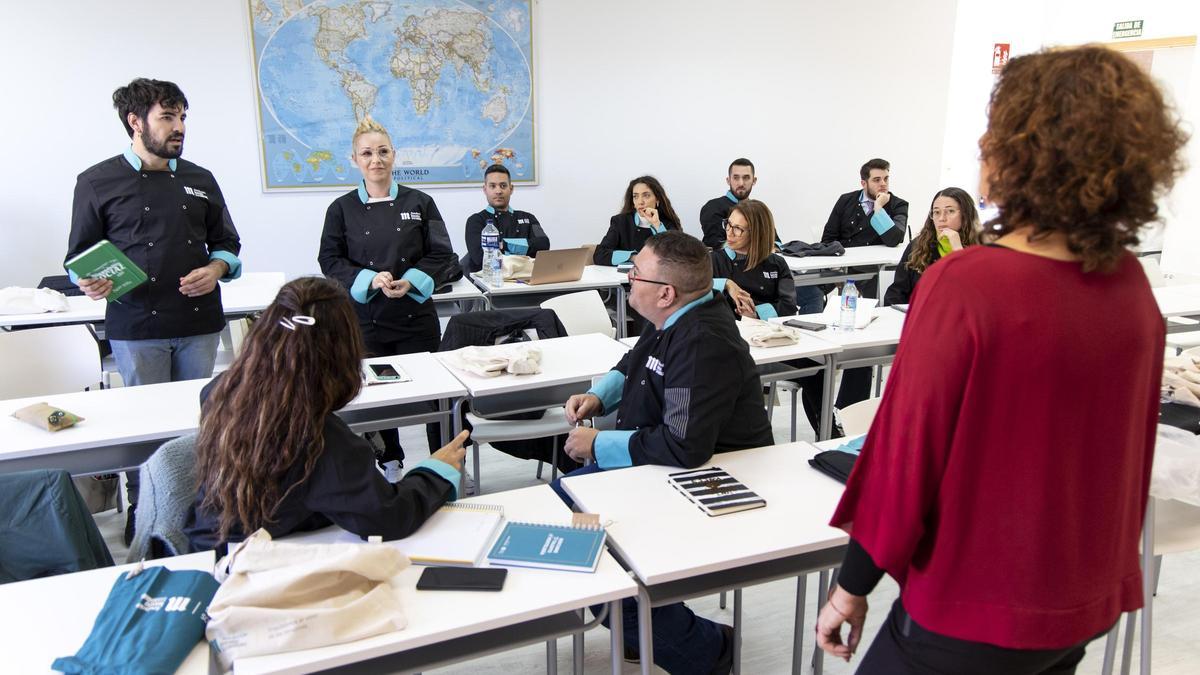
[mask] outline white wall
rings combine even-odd
[[[772,206],[785,239],[817,237],[836,195],[858,187],[857,168],[869,157],[882,156],[892,161],[892,188],[919,210],[939,186],[955,9],[954,0],[912,2],[873,21],[858,4],[688,0],[585,2],[550,0],[535,4],[535,54],[540,186],[518,189],[514,204],[539,215],[557,247],[598,241],[629,178],[647,171],[661,178],[688,231],[698,234],[699,205],[723,192],[727,161],[742,154],[757,162],[760,183],[754,194]],[[212,170],[221,184],[242,237],[247,270],[284,270],[289,276],[316,271],[315,254],[325,208],[337,193],[264,194],[261,189],[245,0],[158,3],[66,0],[56,3],[7,3],[0,44],[0,83],[8,101],[0,110],[7,160],[0,163],[0,285],[32,285],[43,275],[61,273],[75,176],[89,165],[119,152],[129,142],[111,107],[111,90],[139,75],[179,82],[191,102],[185,157]],[[432,190],[460,252],[463,220],[484,205],[477,188]]]

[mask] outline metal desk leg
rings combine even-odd
[[[790,441],[795,443],[797,439],[797,422],[799,389],[795,388],[791,388],[791,400]]]
[[[653,667],[653,633],[651,611],[651,602],[647,590],[639,585],[638,594],[638,624],[640,665],[642,675],[650,675]]]
[[[1135,633],[1137,616],[1137,611],[1133,611],[1126,614],[1125,634],[1124,643],[1122,649],[1122,658],[1121,671],[1122,675],[1129,675],[1131,671],[1133,641]]]
[[[557,643],[556,639],[551,639],[546,641],[546,669],[547,675],[556,675],[557,671]]]
[[[722,590],[719,596],[719,608],[723,610],[726,609],[726,592]]]
[[[1151,671],[1152,617],[1153,594],[1156,586],[1154,576],[1155,567],[1154,562],[1154,526],[1155,500],[1151,497],[1147,503],[1142,545],[1142,561],[1144,605],[1142,609],[1141,631],[1140,670],[1141,675],[1148,675]]]
[[[1115,654],[1121,616],[1118,616],[1117,621],[1108,633],[1106,638],[1102,664],[1101,675],[1112,675],[1115,659]]]
[[[573,645],[573,675],[583,675],[584,669],[584,653],[585,643],[584,645],[585,634],[581,631],[572,635]],[[579,615],[581,622],[586,623],[586,619],[584,615],[584,610],[580,610],[576,613]]]
[[[878,365],[874,367],[874,397],[878,398],[881,396],[883,372],[883,365]]]
[[[793,640],[793,648],[792,671],[793,675],[799,675],[803,670],[803,653],[806,595],[808,574],[797,577],[797,586],[795,606],[795,620]]]
[[[832,414],[834,399],[834,382],[836,375],[836,357],[832,354],[824,357],[825,367],[823,381],[823,392],[820,425],[818,432],[818,440],[828,440],[832,433]]]
[[[617,340],[626,337],[626,324],[627,294],[624,284],[617,285],[616,316],[617,321],[616,334]]]
[[[740,664],[742,641],[741,637],[742,631],[742,589],[738,588],[734,590],[734,612],[733,622],[734,634],[732,675],[741,675]]]
[[[611,650],[610,658],[612,675],[621,675],[623,669],[624,647],[623,637],[624,631],[622,600],[618,599],[609,603],[609,619]]]

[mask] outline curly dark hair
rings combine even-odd
[[[992,93],[988,111],[989,125],[979,144],[990,198],[999,208],[999,216],[984,225],[996,237],[1031,226],[1031,240],[1062,233],[1071,252],[1081,257],[1084,271],[1112,270],[1126,248],[1138,244],[1138,229],[1158,217],[1157,197],[1169,188],[1184,168],[1180,150],[1188,139],[1151,78],[1125,56],[1101,46],[1092,45],[1071,49],[1047,51],[1015,58],[1005,67]]]
[[[112,96],[114,108],[131,139],[134,132],[128,121],[128,114],[132,113],[144,123],[150,110],[156,103],[165,108],[177,108],[188,109],[187,99],[179,87],[174,82],[142,78],[136,78],[127,85],[116,89]]]
[[[935,261],[934,252],[938,235],[932,214],[933,205],[939,197],[949,197],[957,203],[961,220],[960,239],[964,248],[981,243],[981,234],[979,216],[972,197],[966,191],[956,187],[948,187],[937,192],[931,201],[930,211],[920,231],[913,241],[907,267],[915,272],[922,273]]]
[[[635,178],[630,181],[624,194],[621,214],[630,214],[636,212],[633,203],[633,188],[640,183],[647,185],[653,193],[658,203],[657,207],[660,221],[669,230],[681,230],[681,223],[669,200],[661,183],[652,176],[646,175]]]
[[[237,528],[246,535],[273,521],[274,510],[289,492],[308,478],[324,448],[323,430],[326,416],[353,400],[361,388],[362,339],[358,321],[346,291],[338,283],[318,277],[304,277],[286,283],[253,326],[244,343],[243,351],[216,383],[202,407],[197,445],[197,477],[206,489],[202,507],[217,512],[222,540]],[[304,469],[297,482],[284,486],[284,478],[295,465]],[[294,322],[293,329],[286,325],[296,314],[314,318],[312,325]]]

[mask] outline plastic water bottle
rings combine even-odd
[[[840,306],[839,329],[843,331],[853,331],[855,328],[857,304],[859,296],[859,292],[853,280],[847,280],[840,296]]]
[[[481,243],[483,254],[483,280],[488,286],[497,287],[501,286],[503,282],[502,271],[502,258],[499,247],[499,232],[493,219],[487,219],[486,225],[481,234]]]

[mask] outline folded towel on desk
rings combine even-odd
[[[753,347],[775,347],[792,345],[798,343],[801,335],[799,331],[791,327],[747,317],[743,317],[737,323],[738,330],[744,340]]]
[[[449,365],[463,371],[483,377],[495,377],[504,373],[517,374],[535,374],[540,372],[541,353],[539,348],[526,344],[510,344],[482,347],[476,345],[445,353],[444,361]]]
[[[12,286],[0,289],[0,314],[6,315],[13,314],[29,314],[49,312],[64,312],[69,310],[69,306],[66,296],[61,292],[47,288],[26,288]]]

